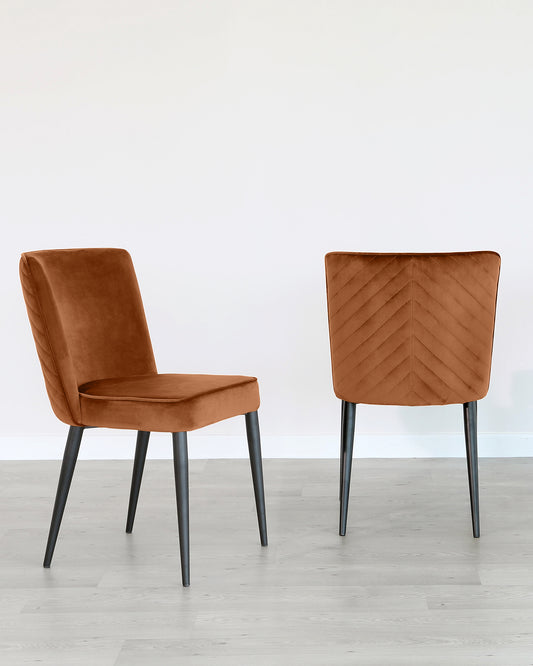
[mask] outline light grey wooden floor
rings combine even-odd
[[[0,462],[0,663],[4,666],[39,663],[48,666],[159,666],[164,664],[233,666],[400,665],[533,665],[533,459],[481,459],[482,539],[471,538],[465,461],[459,459],[389,460],[359,460],[355,462],[347,537],[338,537],[337,462],[330,460],[265,460],[265,471],[270,547],[260,548],[247,461],[191,461],[191,528],[192,586],[185,590],[180,583],[172,462],[148,461],[133,535],[124,532],[131,462],[79,462],[51,570],[42,570],[41,565],[59,468],[58,462]]]

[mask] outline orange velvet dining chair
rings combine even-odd
[[[50,566],[83,434],[85,428],[100,427],[138,430],[127,519],[126,532],[132,532],[150,432],[168,432],[172,434],[182,581],[184,586],[190,585],[188,452],[187,433],[230,417],[244,414],[261,544],[267,546],[267,532],[259,426],[258,422],[259,390],[255,377],[194,374],[158,374],[140,293],[130,255],[123,249],[99,248],[34,251],[22,254],[20,265],[22,288],[51,406],[56,416],[70,426],[61,469],[43,566]]]
[[[354,438],[356,403],[412,406],[462,404],[467,457],[473,537],[480,537],[477,438],[477,401],[485,396],[489,387],[500,258],[494,251],[448,253],[390,254],[331,252],[325,258],[329,328],[334,392],[341,401],[340,511],[339,532],[342,537],[346,532]]]

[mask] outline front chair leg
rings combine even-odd
[[[73,475],[84,429],[82,426],[70,426],[64,453],[56,495],[48,538],[43,565],[46,569],[50,567],[64,511]]]
[[[173,440],[173,447],[174,469],[176,492],[180,554],[181,562],[182,584],[186,587],[190,585],[190,559],[189,536],[189,491],[188,468],[188,457],[187,432],[178,432],[172,434]]]
[[[146,457],[150,433],[145,431],[138,431],[131,486],[126,527],[126,533],[132,532],[142,478]]]
[[[476,539],[480,537],[479,503],[478,455],[477,446],[477,401],[463,403],[464,426],[469,485],[473,535]]]
[[[261,545],[268,546],[265,501],[261,449],[259,425],[257,411],[245,413],[245,418],[250,461],[253,483],[257,515],[260,535]]]
[[[355,424],[356,404],[347,401],[343,401],[341,432],[341,496],[339,528],[339,535],[343,536],[346,534],[348,507],[350,487],[353,452]]]

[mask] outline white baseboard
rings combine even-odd
[[[462,433],[438,435],[387,435],[361,434],[356,436],[355,456],[362,458],[408,458],[463,457],[465,447]],[[339,454],[339,435],[299,436],[263,436],[262,449],[264,458],[337,458]],[[64,436],[41,436],[17,435],[0,437],[0,460],[56,460],[62,458],[67,429]],[[80,452],[79,459],[132,459],[135,448],[136,432],[120,433],[94,430],[85,432]],[[202,435],[192,432],[189,436],[189,454],[191,459],[228,458],[246,458],[248,454],[245,436]],[[533,433],[489,434],[479,433],[479,457],[524,457],[533,456]],[[153,432],[150,442],[148,457],[155,459],[169,459],[173,455],[170,435]]]

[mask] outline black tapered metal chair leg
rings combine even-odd
[[[128,509],[126,529],[126,533],[132,533],[136,511],[143,472],[145,463],[150,432],[144,431],[138,431],[137,439],[130,494]]]
[[[341,490],[341,498],[339,528],[339,535],[344,536],[346,533],[348,509],[350,486],[353,452],[355,425],[356,405],[347,401],[343,401],[341,432],[341,481],[342,485]]]
[[[172,434],[173,440],[173,447],[174,469],[176,492],[178,523],[179,541],[181,565],[182,582],[185,587],[190,585],[190,556],[189,533],[189,490],[188,467],[188,457],[187,432],[178,432]]]
[[[344,421],[345,407],[345,402],[343,399],[341,402],[341,425],[340,448],[340,472],[339,495],[339,501],[341,501],[342,497],[344,470],[345,444],[343,434],[343,430],[342,425]]]
[[[477,401],[464,403],[463,408],[465,438],[470,497],[473,536],[478,539],[480,535],[479,502],[478,454],[477,447]]]
[[[62,519],[71,483],[77,459],[83,433],[85,427],[79,426],[70,426],[64,453],[58,484],[51,522],[44,560],[43,565],[46,569],[50,567]]]
[[[259,529],[261,545],[268,546],[266,515],[263,475],[259,425],[257,411],[245,413],[246,427],[250,461],[254,491],[256,507]]]

